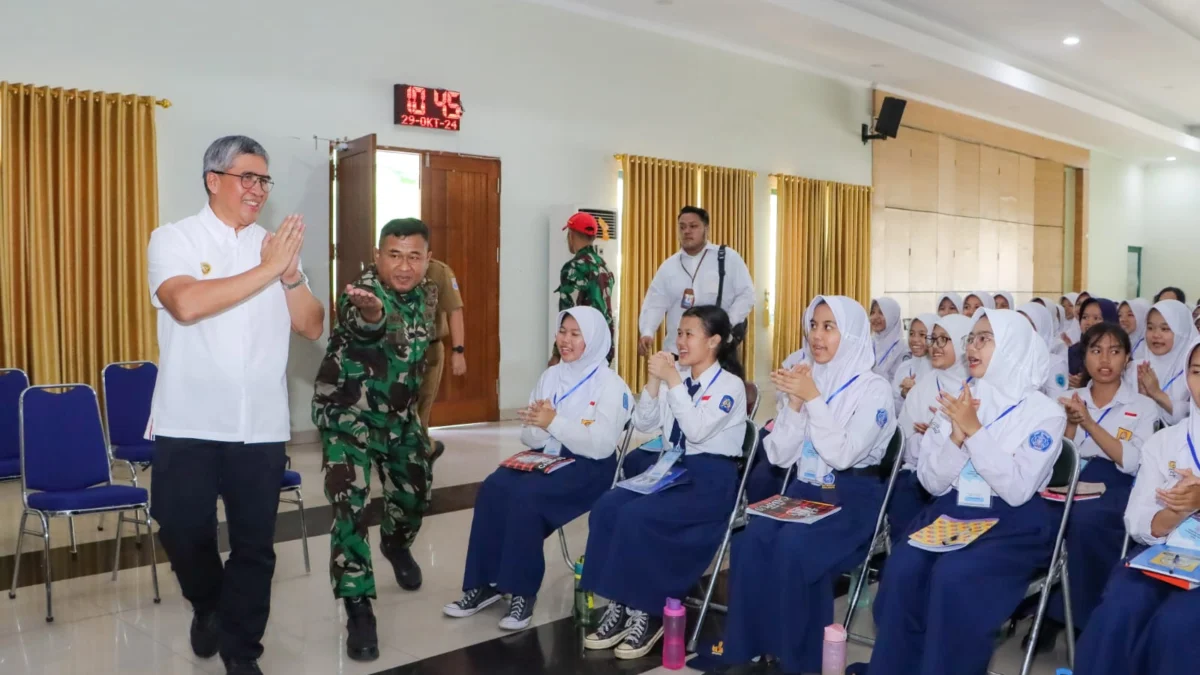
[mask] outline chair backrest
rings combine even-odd
[[[115,446],[145,443],[144,436],[148,421],[158,370],[154,363],[147,361],[109,363],[102,371],[105,419],[109,442]]]
[[[745,382],[745,386],[747,413],[748,418],[753,420],[757,411],[759,403],[759,390],[756,384],[749,382]]]
[[[21,369],[0,369],[0,460],[13,459],[19,457],[20,436],[19,425],[19,410],[21,393],[28,388],[28,377]]]
[[[897,461],[902,461],[901,455],[904,444],[904,438],[898,427],[894,433],[885,451],[880,463],[880,480],[886,482],[892,474],[892,470]]]
[[[109,459],[95,391],[85,383],[30,387],[23,392],[20,403],[20,442],[23,482],[26,489],[42,491],[58,491],[80,489],[111,481]]]
[[[759,433],[757,425],[751,420],[748,419],[745,424],[745,433],[743,442],[741,462],[744,464],[748,463],[752,457],[759,440]]]
[[[1063,447],[1056,461],[1048,487],[1068,487],[1072,481],[1075,465],[1078,461],[1077,449],[1071,440],[1064,438],[1062,442]]]

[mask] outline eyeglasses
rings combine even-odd
[[[976,334],[972,333],[964,337],[964,345],[970,345],[974,344],[977,348],[982,348],[989,343],[993,343],[995,341],[994,334],[989,332]]]
[[[253,188],[256,183],[261,186],[263,192],[270,192],[274,184],[270,177],[252,173],[234,174],[215,170],[210,172],[220,175],[239,178],[243,189],[249,190]]]
[[[939,348],[943,348],[951,342],[951,338],[947,336],[929,336],[924,339],[928,345]]]

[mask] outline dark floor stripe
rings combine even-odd
[[[115,543],[112,538],[80,544],[75,557],[70,553],[69,540],[64,537],[52,539],[50,558],[52,580],[61,580],[112,572]],[[431,506],[426,516],[430,516],[472,508],[480,483],[434,488]],[[43,544],[39,536],[27,535],[24,539],[17,588],[44,583],[42,563]],[[119,569],[129,569],[150,565],[149,545],[135,546],[132,524],[123,525]],[[301,517],[296,506],[281,504],[275,532],[275,543],[294,541],[301,539]],[[332,522],[332,507],[322,499],[321,505],[306,504],[304,523],[310,536],[322,535],[329,532]],[[0,556],[0,583],[7,585],[11,582],[15,557],[11,555]],[[370,525],[377,525],[382,514],[382,499],[377,497],[368,505]],[[309,549],[315,574],[324,568],[327,551]],[[226,523],[220,523],[218,531],[219,546],[222,553],[229,550]],[[98,519],[95,515],[77,519],[76,528],[95,527]],[[115,536],[116,515],[110,514],[105,517],[105,531]],[[166,562],[166,557],[159,542],[157,546],[158,562]],[[29,529],[37,529],[36,520],[31,517]]]

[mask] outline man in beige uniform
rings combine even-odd
[[[451,341],[451,370],[456,377],[466,374],[464,335],[463,303],[454,272],[445,263],[431,258],[425,276],[438,286],[437,332],[430,344],[426,356],[427,369],[419,392],[418,409],[420,419],[428,434],[431,410],[438,393],[443,370],[445,351],[444,339],[449,334]],[[433,459],[439,456],[445,448],[441,442],[435,441]]]

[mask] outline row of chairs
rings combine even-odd
[[[28,376],[20,369],[0,369],[0,481],[21,480],[23,506],[9,598],[15,598],[24,535],[40,536],[43,540],[43,560],[48,622],[53,621],[50,558],[50,518],[67,517],[73,554],[76,550],[74,516],[117,513],[112,580],[117,580],[123,523],[134,524],[139,547],[143,524],[151,542],[152,575],[156,602],[160,602],[149,493],[138,485],[137,472],[152,465],[153,443],[144,439],[158,368],[149,361],[111,363],[103,369],[101,378],[105,399],[103,416],[95,390],[85,384],[70,384],[29,386]],[[280,501],[299,507],[305,570],[311,571],[300,473],[287,469],[282,480]],[[113,483],[112,465],[126,466],[131,486]],[[26,528],[31,515],[41,523],[40,531]]]

